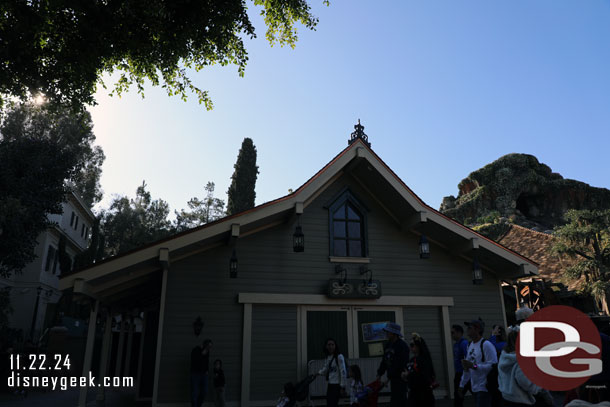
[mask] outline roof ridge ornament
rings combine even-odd
[[[360,119],[358,119],[358,123],[354,126],[355,131],[351,133],[351,137],[348,141],[348,145],[350,145],[356,141],[357,139],[361,139],[370,149],[371,145],[371,144],[368,140],[368,136],[363,132],[364,128],[365,127],[360,124]]]

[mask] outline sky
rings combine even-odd
[[[97,142],[106,154],[101,182],[105,197],[96,209],[107,207],[115,195],[133,196],[144,179],[154,199],[165,199],[173,210],[184,208],[191,197],[203,197],[206,181],[216,182],[216,195],[224,200],[243,137],[251,137],[258,150],[259,177],[256,186],[256,205],[275,199],[300,186],[344,148],[359,118],[374,150],[413,191],[430,206],[438,209],[444,196],[457,195],[457,185],[468,174],[508,153],[530,153],[562,175],[598,187],[610,188],[610,2],[598,0],[410,1],[333,0],[328,8],[319,0],[309,2],[320,21],[315,32],[300,26],[296,48],[272,46],[265,39],[265,26],[249,0],[250,14],[259,37],[245,42],[250,57],[244,77],[239,77],[236,66],[216,67],[189,74],[194,84],[210,92],[215,108],[207,112],[193,94],[187,102],[168,96],[161,87],[146,86],[144,100],[133,90],[120,98],[107,96],[108,90],[99,89],[96,95],[98,105],[91,108]]]

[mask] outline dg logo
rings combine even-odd
[[[522,371],[534,384],[549,390],[563,391],[575,388],[583,384],[592,376],[602,371],[601,350],[601,340],[599,332],[589,317],[583,313],[571,307],[565,306],[550,306],[536,312],[524,322],[520,326],[519,336],[517,340],[517,360]]]

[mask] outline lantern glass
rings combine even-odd
[[[229,270],[230,268],[230,278],[237,278],[238,262],[238,261],[235,250],[234,250],[230,259]]]
[[[473,263],[473,284],[479,285],[483,284],[483,275],[482,270],[477,259],[475,259]]]
[[[420,239],[419,245],[420,249],[420,258],[422,259],[426,259],[430,258],[430,248],[429,243],[425,235],[422,235]]]
[[[293,235],[293,248],[294,252],[303,252],[304,250],[304,235],[302,231],[301,225],[297,226]]]

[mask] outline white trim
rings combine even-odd
[[[326,295],[306,294],[282,294],[260,293],[238,293],[238,303],[263,304],[280,304],[303,305],[326,305],[328,306],[337,305],[388,306],[453,306],[454,302],[453,297],[408,296],[383,296],[377,300],[365,299],[329,299]]]
[[[302,354],[301,356],[302,344],[302,339],[303,329],[301,319],[302,321],[302,315],[301,306],[297,306],[297,313],[296,317],[297,327],[296,326],[297,334],[297,381],[301,381],[303,377],[301,369],[301,362]]]
[[[99,300],[95,300],[91,309],[88,327],[87,338],[83,365],[82,376],[87,376],[91,370],[93,350],[95,341],[95,335],[97,315],[99,306]],[[87,403],[86,402],[89,386],[85,386],[80,388],[78,406],[81,407],[85,407]]]
[[[107,372],[109,363],[111,349],[112,339],[112,323],[113,317],[110,311],[107,313],[103,337],[100,365],[99,368],[99,377],[103,377],[107,376]],[[100,386],[97,393],[96,400],[99,401],[105,401],[105,386]]]
[[[503,291],[502,280],[499,280],[498,283],[499,289],[500,299],[502,310],[502,315],[505,329],[508,328],[506,312],[504,297]]]
[[[166,300],[167,289],[168,267],[164,267],[162,278],[162,288],[160,298],[159,321],[157,337],[157,341],[155,361],[152,402],[153,407],[158,407],[158,388],[160,380],[160,367],[162,344],[162,337],[164,321],[164,315]]]
[[[362,264],[366,264],[370,263],[370,258],[366,257],[345,257],[329,256],[329,261],[333,263],[349,263]]]
[[[250,380],[251,350],[252,328],[252,304],[246,303],[244,307],[242,355],[241,400],[241,407],[248,407],[250,395]]]
[[[136,384],[135,388],[136,390],[135,401],[143,401],[145,398],[142,398],[139,397],[140,393],[141,382],[143,359],[144,347],[145,343],[146,327],[147,325],[146,320],[149,315],[150,311],[144,311],[143,316],[140,340],[137,371],[136,374]],[[151,399],[152,398],[147,398],[145,399]]]
[[[451,337],[451,328],[450,321],[449,310],[447,306],[442,306],[442,321],[443,335],[445,346],[446,359],[447,367],[446,374],[447,372],[447,385],[449,388],[449,394],[451,398],[453,398],[454,390],[454,381],[453,381],[455,372],[454,370],[453,347],[453,341]]]

